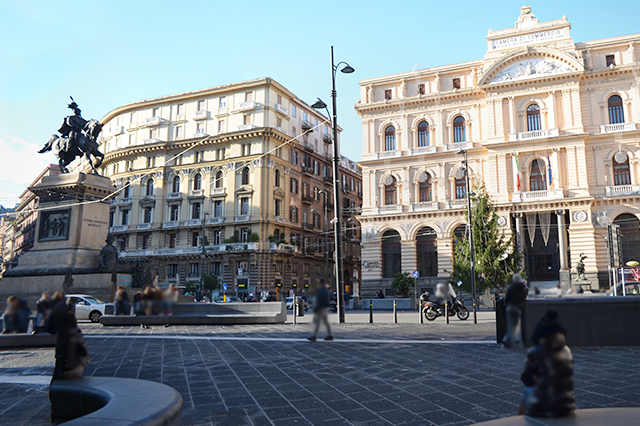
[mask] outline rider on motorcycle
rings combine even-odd
[[[435,298],[436,296],[436,303],[443,306],[447,303],[451,304],[451,298],[456,296],[455,294],[450,286],[448,286],[443,283],[439,283],[436,287]]]
[[[64,144],[61,148],[61,151],[69,151],[70,148],[77,145],[78,138],[88,122],[81,116],[81,111],[77,103],[71,97],[72,101],[67,107],[73,110],[74,115],[66,116],[61,127],[58,131],[61,133],[64,140]],[[52,140],[50,140],[38,153],[43,153],[51,150]]]

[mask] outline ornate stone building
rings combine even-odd
[[[525,5],[513,28],[487,32],[487,51],[482,59],[360,81],[361,99],[355,107],[363,122],[363,211],[360,218],[363,228],[363,297],[380,288],[388,288],[394,272],[419,270],[419,287],[427,289],[450,275],[455,234],[465,238],[466,185],[460,150],[468,152],[471,185],[484,182],[498,207],[499,222],[507,235],[516,232],[518,242],[524,251],[527,273],[532,284],[545,287],[561,283],[568,288],[572,268],[584,252],[587,275],[594,287],[608,287],[607,224],[621,224],[623,260],[640,259],[640,179],[638,166],[640,133],[637,123],[640,112],[640,67],[639,60],[640,34],[583,42],[573,42],[567,17],[541,23]]]
[[[269,77],[254,80],[140,101],[116,108],[100,120],[104,125],[100,145],[106,157],[101,170],[120,190],[111,203],[110,232],[116,237],[121,262],[152,261],[158,271],[159,281],[199,283],[204,263],[204,274],[218,275],[233,293],[234,284],[239,294],[265,289],[287,293],[292,289],[299,292],[323,278],[333,278],[332,238],[325,241],[325,219],[330,235],[333,206],[330,121]],[[352,237],[346,244],[345,274],[353,292],[360,279],[359,266],[360,249],[359,230],[355,217],[361,206],[361,170],[355,162],[342,157],[341,178],[343,186],[339,199],[348,207],[344,214],[353,220],[346,222],[345,234]],[[87,170],[86,163],[78,163],[75,170]],[[206,248],[203,262],[202,237],[204,232]]]

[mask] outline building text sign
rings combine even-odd
[[[492,41],[492,49],[497,50],[510,48],[527,45],[554,41],[565,38],[564,29],[554,29],[545,31],[499,39]]]

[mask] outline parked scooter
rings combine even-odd
[[[431,295],[427,292],[420,296],[424,303],[423,314],[428,321],[432,321],[441,316],[445,316],[445,310],[444,306],[428,299]],[[466,320],[469,316],[469,311],[455,296],[451,296],[451,301],[448,305],[449,317],[457,316],[461,320]]]

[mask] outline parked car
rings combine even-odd
[[[640,295],[640,282],[634,281],[630,282],[625,282],[625,291],[626,295],[631,296],[636,296]],[[613,296],[617,294],[617,296],[623,296],[622,283],[618,283],[615,289],[617,293],[614,293],[614,287],[607,291],[607,296]]]
[[[67,295],[68,303],[75,305],[75,315],[78,320],[89,320],[94,323],[99,323],[101,316],[105,314],[105,307],[108,303],[90,295],[76,294],[70,294],[72,295]]]
[[[233,296],[227,296],[226,299],[226,303],[242,303],[243,301],[241,298]],[[224,297],[222,296],[218,296],[215,300],[214,302],[217,303],[225,303],[224,301]]]

